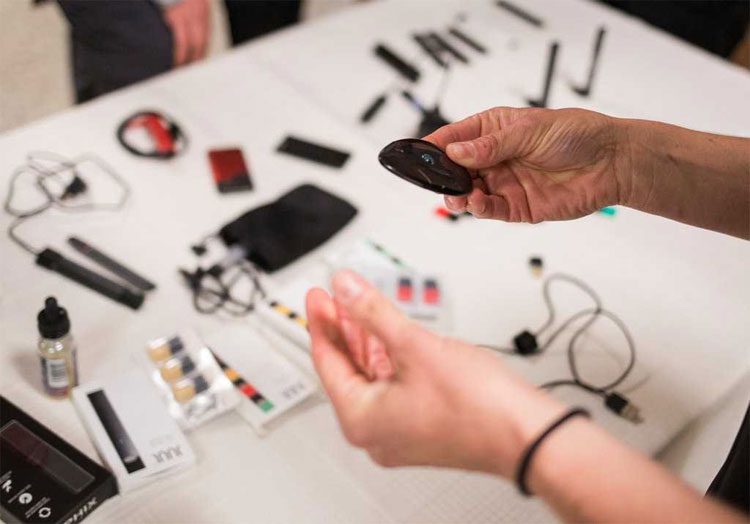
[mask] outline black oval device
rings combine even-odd
[[[470,193],[473,187],[471,175],[465,168],[453,162],[441,149],[429,142],[417,139],[402,139],[393,142],[384,147],[379,154],[378,158],[381,164],[388,170],[401,178],[421,187],[441,194],[452,195],[464,195]]]

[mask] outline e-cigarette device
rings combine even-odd
[[[103,390],[96,390],[87,395],[91,404],[122,462],[127,472],[132,473],[145,467],[136,448],[105,394]]]
[[[66,258],[59,253],[49,248],[47,248],[37,254],[36,263],[41,266],[56,272],[86,287],[133,309],[138,309],[144,301],[144,295],[121,285]]]
[[[143,291],[149,291],[155,289],[156,285],[146,279],[89,244],[78,238],[73,236],[68,239],[68,243],[77,251],[124,280],[135,287]]]

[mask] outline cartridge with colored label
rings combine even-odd
[[[185,330],[171,336],[158,338],[149,342],[140,359],[167,402],[170,413],[184,429],[189,429],[197,426],[219,414],[234,408],[242,398],[225,375],[210,350],[199,336],[191,330]]]

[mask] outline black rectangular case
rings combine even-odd
[[[117,494],[116,483],[111,473],[93,461],[5,398],[0,395],[0,518],[7,523],[30,523],[73,524],[81,521],[107,499]]]

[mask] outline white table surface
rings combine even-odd
[[[188,247],[202,236],[245,210],[308,180],[349,199],[361,210],[356,220],[332,241],[273,277],[280,286],[304,274],[325,255],[366,235],[381,242],[415,266],[441,274],[453,306],[452,334],[471,340],[504,343],[521,328],[543,321],[539,281],[530,277],[526,263],[531,254],[542,254],[549,270],[569,272],[587,280],[630,327],[640,352],[632,383],[646,374],[650,379],[631,396],[644,410],[646,423],[635,427],[604,412],[598,401],[576,391],[559,391],[564,399],[593,407],[598,421],[623,440],[653,455],[662,448],[679,430],[729,390],[749,368],[747,243],[623,209],[613,219],[596,215],[574,222],[527,226],[465,220],[449,224],[431,213],[441,199],[388,176],[376,162],[377,145],[407,132],[411,124],[393,116],[365,132],[354,123],[362,108],[391,76],[369,53],[375,40],[393,41],[421,23],[426,27],[446,19],[423,15],[421,2],[392,2],[364,6],[259,41],[207,63],[190,67],[100,99],[0,137],[0,167],[6,178],[30,150],[45,149],[72,156],[91,150],[115,166],[134,188],[126,209],[114,215],[48,215],[32,221],[20,231],[36,245],[50,245],[70,254],[63,239],[74,232],[139,269],[160,285],[136,313],[33,265],[31,256],[0,237],[0,391],[92,457],[96,454],[70,403],[46,398],[39,385],[35,317],[46,295],[54,293],[70,313],[79,349],[81,381],[105,378],[132,364],[132,355],[150,338],[192,325],[208,335],[230,324],[250,327],[259,323],[196,315],[175,268],[196,264]],[[326,401],[311,402],[264,438],[257,437],[238,415],[229,414],[189,434],[199,462],[189,472],[109,502],[92,515],[92,522],[255,521],[369,522],[428,521],[446,522],[547,521],[552,517],[538,502],[521,500],[507,484],[479,475],[427,469],[382,470],[344,442]],[[605,51],[620,54],[601,71],[601,98],[589,104],[614,113],[663,119],[709,130],[740,134],[750,119],[740,94],[750,86],[748,75],[600,7],[575,2],[531,3],[538,11],[558,9],[554,34],[585,46],[588,36],[571,32],[574,20],[606,20],[611,36]],[[521,103],[512,86],[535,93],[539,86],[532,71],[500,48],[490,48],[492,60],[506,61],[508,68],[480,67],[457,76],[445,109],[453,116],[503,103]],[[115,142],[114,129],[123,117],[142,107],[161,108],[176,117],[192,138],[187,154],[165,163],[131,157]],[[543,48],[550,35],[538,35],[491,6],[478,4],[466,9],[476,37],[493,46],[515,38],[518,56]],[[205,150],[234,144],[244,148],[257,186],[253,193],[219,197],[209,176]],[[295,134],[352,151],[352,159],[339,172],[274,153],[286,134]],[[559,350],[537,361],[508,361],[535,382],[558,377],[567,370]],[[600,377],[616,372],[617,363],[608,352],[586,351],[586,371]],[[592,336],[616,354],[622,346],[604,326]],[[552,103],[575,105],[561,86]],[[331,76],[333,63],[353,72],[357,75]],[[645,73],[654,82],[652,91],[638,78]],[[279,350],[306,359],[279,342]],[[10,217],[2,215],[0,227],[7,227]],[[486,29],[497,23],[498,36]]]

